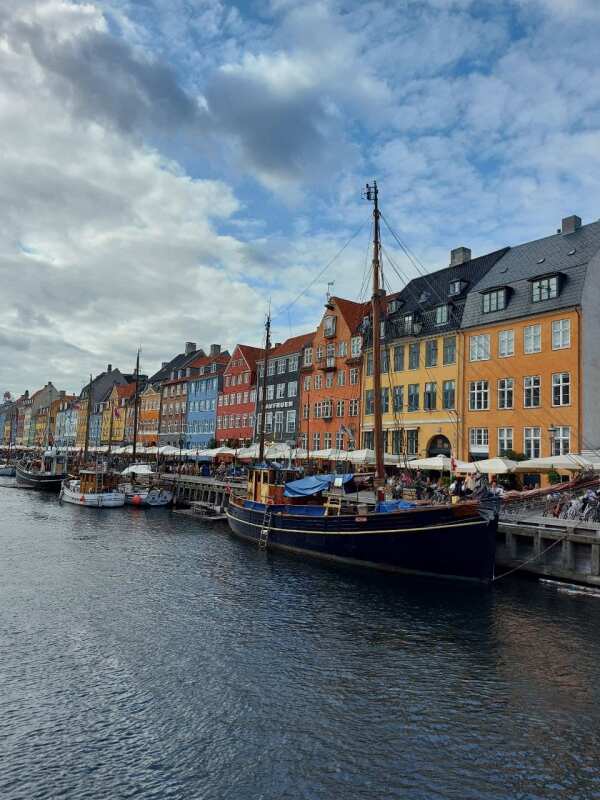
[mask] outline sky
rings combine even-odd
[[[371,207],[360,195],[365,183],[377,178],[384,217],[428,271],[448,266],[450,249],[465,244],[475,255],[554,233],[562,217],[577,212],[587,223],[600,217],[600,3],[596,0],[307,0],[301,3],[288,0],[0,0],[0,392],[34,391],[51,379],[57,387],[76,392],[108,363],[130,372],[140,345],[143,371],[150,374],[192,340],[197,346],[259,344],[270,299],[275,342],[317,327],[330,280],[334,295],[366,300],[364,277],[367,264]],[[385,269],[390,290],[398,290],[416,271],[384,227],[383,244],[398,270]]]

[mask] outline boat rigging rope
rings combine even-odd
[[[539,553],[521,563],[517,566],[493,578],[491,582],[495,582],[512,574],[523,568],[526,565],[539,559],[547,552],[560,543],[566,540],[567,536],[566,535],[551,543],[551,544]]]

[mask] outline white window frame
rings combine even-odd
[[[532,427],[525,427],[523,430],[523,451],[527,458],[538,458],[541,454],[541,428],[536,426]]]
[[[523,350],[524,354],[533,354],[540,353],[542,349],[541,340],[541,325],[539,323],[523,327]]]
[[[515,351],[514,344],[515,339],[514,330],[504,330],[499,332],[498,337],[498,355],[502,358],[513,356]]]
[[[513,378],[499,378],[497,384],[497,406],[499,410],[514,409],[514,394],[515,382]],[[510,394],[510,403],[506,402]]]
[[[552,373],[552,407],[562,407],[571,405],[571,377],[569,372]],[[555,389],[558,389],[560,398],[559,402],[555,402]],[[565,389],[568,396],[568,401],[564,402]]]
[[[570,348],[571,344],[571,320],[569,319],[552,320],[552,349],[555,350]]]
[[[484,411],[489,410],[490,406],[489,399],[489,381],[484,379],[483,380],[473,381],[469,382],[469,411]]]
[[[533,376],[524,376],[523,381],[523,408],[541,408],[541,376],[537,375]],[[534,400],[534,393],[537,388],[538,392],[538,403],[527,403],[528,396],[527,392],[530,392],[530,399]]]
[[[479,335],[470,336],[469,343],[469,353],[471,362],[477,361],[488,360],[490,359],[490,334],[477,334]]]
[[[514,429],[511,427],[500,427],[497,431],[497,436],[498,454],[501,458],[503,456],[508,452],[514,450]],[[506,446],[509,441],[510,443],[510,447]]]

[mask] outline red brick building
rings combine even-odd
[[[361,325],[370,305],[359,303],[331,296],[325,307],[325,312],[313,338],[313,347],[305,350],[301,366],[300,393],[300,444],[310,451],[332,448],[343,449],[358,449],[360,445],[360,416],[362,345]]]
[[[243,345],[237,345],[224,372],[223,388],[218,397],[216,438],[219,445],[244,446],[251,444],[254,433],[256,409],[256,392],[257,362],[263,357],[264,351],[259,348]]]

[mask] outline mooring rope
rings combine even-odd
[[[566,535],[556,540],[543,550],[541,552],[526,560],[517,566],[493,578],[491,582],[495,582],[521,569],[526,565],[539,559],[547,552],[558,544],[566,540],[568,535]]]

